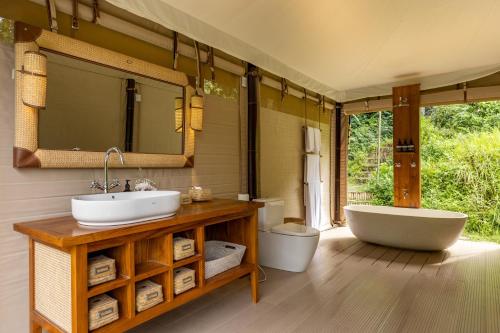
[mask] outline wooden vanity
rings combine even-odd
[[[253,303],[258,302],[258,226],[257,210],[263,204],[222,199],[217,199],[206,203],[196,203],[181,207],[176,217],[116,227],[102,229],[81,227],[71,216],[15,224],[13,229],[29,236],[30,327],[32,332],[41,332],[42,328],[50,332],[88,332],[88,298],[106,293],[118,301],[119,319],[91,332],[122,332],[156,317],[245,275],[249,275]],[[204,245],[206,240],[221,240],[246,245],[246,252],[240,265],[208,279],[204,277],[205,259]],[[88,256],[102,253],[115,260],[117,272],[116,279],[88,288]],[[146,279],[151,280],[163,286],[164,302],[139,313],[135,308],[135,284]],[[173,270],[179,267],[188,267],[195,270],[196,287],[178,295],[174,295]],[[180,235],[193,239],[195,243],[195,255],[178,261],[173,260],[173,238]]]

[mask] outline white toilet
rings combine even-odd
[[[253,201],[262,202],[266,205],[259,209],[259,263],[264,266],[294,272],[302,272],[306,270],[317,248],[320,235],[319,230],[311,227],[290,223],[284,224],[284,200],[277,198],[270,199],[256,199]]]

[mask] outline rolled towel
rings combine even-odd
[[[315,132],[313,127],[307,126],[305,129],[305,151],[309,153],[311,152],[315,152]]]
[[[320,153],[321,149],[321,132],[319,128],[314,128],[314,153]]]

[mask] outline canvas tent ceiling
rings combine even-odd
[[[467,0],[350,0],[316,0],[312,2],[300,0],[214,0],[210,1],[188,0],[105,0],[114,5],[195,39],[292,81],[311,90],[340,101],[391,94],[391,86],[420,82],[423,90],[468,81],[500,71],[500,26],[497,21],[500,16],[500,0],[471,1]]]

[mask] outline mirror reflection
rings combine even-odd
[[[182,154],[183,133],[183,88],[179,86],[64,55],[43,51],[48,56],[47,73],[47,94],[46,109],[39,111],[39,145],[40,149],[63,150],[105,151],[112,146],[116,146],[126,152],[173,154]]]

